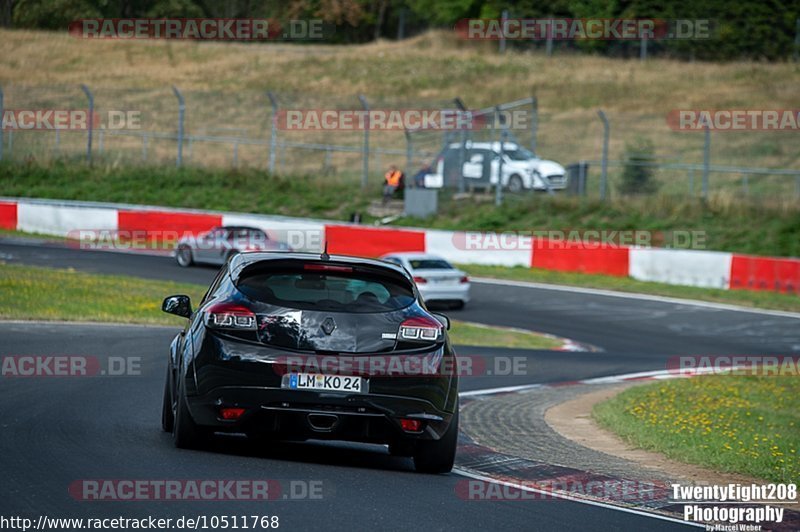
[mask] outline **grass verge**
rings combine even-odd
[[[163,281],[146,280],[125,276],[90,274],[76,271],[4,264],[0,264],[0,293],[7,297],[0,298],[0,318],[135,323],[139,324],[182,325],[183,319],[160,312],[161,302],[166,295],[182,293],[191,296],[193,301],[198,302],[207,288],[201,285]],[[538,333],[498,328],[461,322],[453,320],[450,334],[452,341],[458,345],[536,349],[552,349],[562,344],[558,340]]]
[[[454,230],[530,232],[536,230],[562,231],[567,235],[579,235],[587,231],[625,231],[628,236],[634,231],[646,238],[650,245],[678,247],[701,246],[707,249],[773,256],[800,256],[800,208],[787,197],[788,204],[746,202],[713,195],[707,202],[671,197],[629,197],[600,201],[559,195],[551,198],[541,194],[508,195],[499,209],[484,194],[456,200],[440,192],[438,214],[430,219],[398,218],[394,225]],[[362,213],[366,224],[375,219],[365,214],[370,203],[380,198],[380,179],[376,177],[365,190],[354,180],[341,176],[297,175],[272,175],[254,168],[230,169],[103,165],[99,163],[90,167],[80,163],[20,164],[0,163],[0,189],[4,196],[111,202],[328,219],[346,221],[354,213]]]
[[[763,377],[732,375],[718,375],[671,380],[634,387],[594,407],[593,416],[602,425],[637,447],[661,452],[673,459],[709,467],[720,471],[740,473],[775,482],[795,482],[800,475],[800,380],[797,376]]]
[[[462,269],[473,276],[510,280],[533,282],[601,289],[632,293],[637,293],[736,305],[755,308],[800,312],[800,298],[796,295],[764,291],[726,290],[673,285],[661,283],[639,281],[631,278],[545,270],[532,268],[473,265],[458,265]]]

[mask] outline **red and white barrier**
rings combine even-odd
[[[608,245],[585,245],[579,242],[524,238],[510,234],[492,235],[477,233],[401,228],[374,227],[318,220],[236,213],[219,213],[170,208],[12,198],[0,199],[0,228],[63,236],[79,230],[137,231],[162,239],[165,232],[198,234],[219,225],[257,226],[297,250],[319,252],[326,241],[329,253],[377,257],[387,253],[406,251],[435,253],[455,263],[531,267],[551,270],[631,277],[638,280],[711,288],[776,291],[800,295],[800,259],[762,257],[712,251],[663,249]]]
[[[20,200],[17,205],[17,230],[28,232],[64,236],[72,229],[81,228],[91,228],[97,230],[114,230],[118,228],[118,213],[116,209],[85,207],[80,207],[58,204],[28,203]]]
[[[731,276],[732,254],[724,252],[646,248],[631,248],[628,275],[636,280],[659,282],[669,284],[728,289]]]

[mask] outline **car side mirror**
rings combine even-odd
[[[443,314],[439,314],[433,313],[433,316],[444,326],[446,330],[450,330],[451,326],[450,318]]]
[[[173,295],[167,297],[163,300],[162,307],[163,312],[187,318],[191,317],[192,311],[190,297],[186,295]]]

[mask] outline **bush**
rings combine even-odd
[[[643,165],[655,161],[654,152],[654,148],[652,142],[646,139],[641,139],[635,145],[627,144],[625,151],[625,160],[621,183],[619,187],[619,192],[624,195],[651,194],[657,191],[658,185],[654,178],[654,167]]]

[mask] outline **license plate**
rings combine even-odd
[[[312,390],[335,391],[354,393],[364,393],[364,383],[362,377],[318,374],[300,373],[291,373],[282,383],[284,388],[303,390]]]

